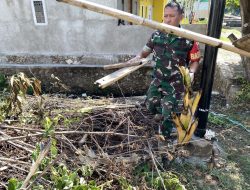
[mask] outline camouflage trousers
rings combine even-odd
[[[163,117],[162,121],[159,127],[160,127],[162,134],[167,136],[171,133],[173,126],[171,115],[172,111],[177,113],[181,111],[183,104],[183,100],[184,87],[182,83],[182,79],[180,77],[179,80],[178,80],[173,83],[165,81],[162,81],[158,79],[154,79],[151,83],[149,88],[147,92],[146,106],[149,111],[154,114],[161,114]]]

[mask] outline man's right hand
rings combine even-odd
[[[128,65],[129,64],[139,61],[141,59],[140,55],[137,55],[137,56],[127,61]]]

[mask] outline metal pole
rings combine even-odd
[[[199,104],[198,111],[199,124],[195,134],[200,137],[204,137],[204,136],[206,132],[206,127],[207,123],[210,104],[211,95],[214,77],[215,67],[216,69],[216,60],[218,51],[218,47],[213,47],[206,45],[202,71],[201,82],[201,84],[200,84],[203,94]],[[225,5],[226,0],[211,0],[210,11],[208,26],[208,36],[216,38],[220,38],[223,20]]]

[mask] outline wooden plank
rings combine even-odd
[[[99,13],[115,17],[130,22],[132,22],[138,25],[142,25],[145,26],[162,31],[166,33],[170,33],[179,36],[192,40],[206,44],[211,46],[220,48],[236,53],[249,57],[250,57],[250,52],[240,49],[234,46],[230,43],[225,42],[221,40],[201,34],[197,33],[181,28],[154,21],[140,17],[136,15],[105,6],[85,0],[57,0],[57,1],[66,3],[79,7],[93,11]]]
[[[106,88],[106,87],[111,85],[117,81],[123,78],[133,72],[139,69],[148,63],[150,61],[146,61],[148,62],[145,62],[137,66],[127,67],[123,68],[112,73],[96,81],[95,84],[97,84],[101,89]]]
[[[245,50],[250,52],[250,34],[249,34],[247,35],[246,35],[239,39],[233,42],[233,44],[237,47]]]
[[[148,59],[147,59],[143,58],[145,59],[140,59],[136,61],[130,62],[131,63],[125,62],[120,63],[105,65],[103,66],[104,70],[113,69],[115,69],[127,67],[135,66],[145,63],[143,62],[147,62],[150,60]]]

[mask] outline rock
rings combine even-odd
[[[68,64],[72,64],[73,62],[71,59],[67,59],[66,62]]]
[[[74,99],[78,98],[77,95],[73,94],[71,94],[67,97],[70,98]]]
[[[206,175],[205,178],[206,185],[207,184],[211,186],[217,186],[219,182],[218,183],[219,179],[215,176],[209,175]]]
[[[87,98],[87,93],[82,93],[82,97],[85,98]]]
[[[240,76],[244,76],[244,69],[241,63],[241,57],[238,55],[233,53],[229,53],[224,50],[220,49],[218,53],[217,63],[215,73],[214,81],[213,86],[213,90],[215,90],[219,92],[226,97],[227,102],[230,104],[235,97],[238,91],[239,91],[239,87],[237,83],[237,78]]]
[[[202,157],[206,157],[208,158],[212,155],[212,151],[213,147],[212,143],[204,139],[198,139],[200,140],[195,140],[190,142],[185,148],[185,149],[189,151],[190,156]]]
[[[73,64],[75,65],[79,65],[81,63],[77,61],[74,61]]]
[[[213,147],[212,143],[204,139],[203,139],[196,137],[192,139],[190,143],[182,147],[179,147],[177,151],[177,157],[175,160],[177,163],[181,161],[183,163],[188,163],[192,165],[197,166],[207,167],[208,161],[211,157],[212,155],[212,151]]]

